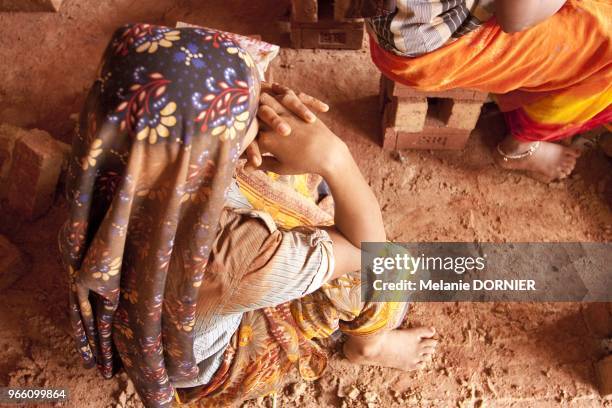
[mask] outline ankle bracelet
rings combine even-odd
[[[522,159],[531,156],[539,147],[541,142],[539,140],[533,144],[524,152],[516,154],[506,154],[501,148],[499,143],[497,146],[497,151],[502,157],[504,161]]]

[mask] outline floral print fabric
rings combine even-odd
[[[250,56],[225,33],[203,28],[172,28],[143,24],[124,26],[116,32],[104,55],[97,79],[89,93],[73,143],[67,183],[70,216],[59,234],[60,250],[70,277],[70,313],[78,349],[87,366],[97,365],[104,377],[111,377],[122,363],[147,407],[169,407],[175,394],[171,382],[196,377],[198,370],[193,357],[193,331],[199,289],[202,284],[213,240],[216,236],[225,193],[241,150],[242,139],[256,112],[259,88],[257,73]]]

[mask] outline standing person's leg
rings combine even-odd
[[[567,177],[573,169],[580,151],[554,142],[560,141],[602,125],[612,121],[612,85],[588,97],[576,97],[571,89],[545,97],[504,114],[510,133],[498,146],[494,155],[497,163],[503,168],[531,171],[544,181],[548,181]]]
[[[408,58],[389,52],[372,40],[371,53],[374,63],[389,78],[422,91],[443,91],[456,88],[467,88],[497,94],[497,101],[510,127],[510,133],[495,152],[495,159],[503,168],[525,170],[546,181],[567,176],[572,171],[579,153],[573,149],[553,143],[611,120],[610,113],[612,72],[609,68],[612,55],[609,16],[612,11],[611,3],[591,0],[579,1],[568,0],[562,8],[551,17],[529,29],[512,34],[504,33],[495,19],[491,19],[478,29],[441,48],[415,58]]]

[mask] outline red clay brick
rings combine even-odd
[[[482,104],[481,102],[477,102],[445,98],[439,101],[437,108],[440,119],[449,127],[453,128],[471,130],[475,127],[481,112]]]
[[[313,23],[318,21],[318,0],[292,0],[292,20],[296,22],[305,23]]]
[[[423,97],[415,98],[404,98],[392,97],[391,103],[388,104],[390,111],[389,119],[391,120],[391,124],[396,127],[398,131],[413,132],[419,132],[423,130],[428,111],[428,104],[427,99]]]
[[[408,97],[419,97],[442,98],[460,99],[461,100],[479,102],[484,102],[489,94],[478,91],[466,89],[453,89],[445,91],[433,92],[427,91],[429,92],[420,91],[402,84],[396,82],[382,75],[382,79],[384,82],[386,92],[389,96]]]
[[[7,178],[10,167],[12,153],[19,129],[9,125],[3,124],[0,127],[0,191],[2,188],[2,181]]]
[[[456,129],[447,127],[437,119],[430,116],[428,116],[425,123],[425,126],[421,132],[410,132],[398,131],[397,136],[396,149],[450,149],[455,150],[462,149],[466,144],[471,132],[470,130]]]
[[[27,272],[28,264],[25,258],[19,249],[14,245],[4,236],[0,234],[0,290],[3,290],[9,287],[23,275]]]
[[[334,20],[339,21],[343,21],[347,19],[346,17],[347,11],[348,11],[351,4],[352,0],[334,0]]]
[[[40,130],[34,129],[21,136],[15,143],[9,176],[8,191],[8,203],[11,208],[27,219],[32,220],[44,214],[52,204],[66,152],[48,133]]]
[[[382,143],[383,149],[388,150],[395,150],[397,142],[397,132],[391,122],[390,117],[389,119],[391,109],[384,109],[382,116]]]
[[[360,49],[362,45],[364,30],[363,22],[356,21],[338,22],[331,20],[322,20],[316,23],[307,23],[291,22],[291,43],[293,48],[309,48],[332,49]]]

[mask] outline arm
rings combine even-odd
[[[495,14],[498,22],[504,32],[511,33],[522,31],[538,24],[553,15],[564,5],[566,0],[495,0]]]
[[[263,152],[271,153],[274,157],[264,156],[262,168],[281,174],[293,174],[314,173],[319,174],[328,182],[335,202],[335,227],[327,229],[333,242],[336,266],[332,279],[351,271],[358,270],[360,266],[360,247],[362,241],[386,241],[380,208],[376,198],[366,182],[346,145],[319,120],[310,123],[306,123],[289,112],[279,104],[267,99],[266,105],[262,105],[258,115],[264,123],[258,139],[259,146]],[[290,136],[281,136],[265,126],[266,118],[273,117],[272,113],[279,115],[291,126],[292,131]]]

